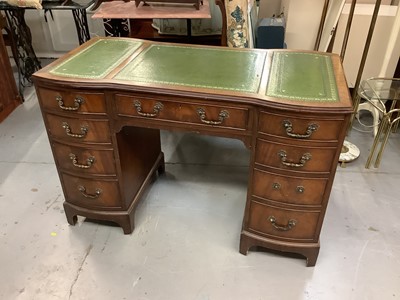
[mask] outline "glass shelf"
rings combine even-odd
[[[376,117],[381,119],[379,124],[377,119],[373,121],[378,127],[370,153],[366,163],[365,167],[369,168],[375,156],[374,168],[378,168],[380,164],[384,150],[391,132],[396,131],[400,120],[400,110],[398,101],[400,98],[400,78],[373,78],[362,81],[358,89],[358,96],[366,101],[360,104],[360,106],[364,105],[366,108],[366,104],[373,107],[367,108],[374,114],[375,112]],[[391,101],[390,107],[384,104],[388,101]],[[378,151],[375,158],[376,149]]]

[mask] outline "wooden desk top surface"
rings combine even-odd
[[[247,101],[254,104],[285,106],[298,106],[302,109],[309,108],[333,110],[351,110],[351,101],[339,57],[335,54],[307,51],[249,49],[234,49],[221,47],[199,46],[177,44],[159,43],[135,39],[121,38],[95,38],[74,50],[67,55],[34,74],[35,79],[41,78],[59,81],[66,81],[80,86],[145,91],[193,96],[209,99],[237,101]]]
[[[123,2],[125,1],[119,1],[103,2],[96,13],[91,18],[108,18],[145,19],[210,19],[211,17],[209,4],[209,0],[204,0],[198,11],[193,5],[169,5],[165,4],[161,5],[152,4],[149,6],[144,6],[142,1],[137,8],[135,5],[135,1]]]

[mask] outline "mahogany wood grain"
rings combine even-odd
[[[46,117],[48,124],[48,132],[56,139],[62,139],[67,142],[95,143],[111,144],[111,140],[109,124],[109,120],[95,119],[86,118],[84,119],[76,118],[72,118],[64,116],[59,116],[52,114],[47,114]],[[68,136],[66,125],[70,129],[70,133]]]
[[[266,205],[256,201],[251,201],[251,209],[249,226],[249,230],[260,234],[282,240],[295,240],[318,241],[318,236],[316,231],[320,210],[299,210],[277,207]],[[270,217],[274,217],[276,220],[276,226],[287,228],[289,223],[292,220],[296,222],[290,230],[281,230],[277,229],[271,224]]]
[[[106,108],[105,101],[103,93],[93,92],[82,90],[66,90],[60,89],[56,90],[46,89],[40,89],[38,92],[40,98],[45,100],[42,101],[44,109],[60,113],[61,112],[68,113],[69,115],[80,114],[89,114],[106,115]],[[76,99],[83,99],[83,103],[79,105],[79,109],[75,111],[71,110],[65,110],[61,108],[58,99],[59,96],[62,101],[64,106],[70,108],[76,108]]]
[[[62,179],[64,184],[66,197],[68,201],[76,205],[88,208],[97,209],[121,209],[122,207],[120,199],[120,195],[118,186],[118,182],[116,178],[107,179],[87,178],[79,176],[62,173]]]
[[[165,100],[161,101],[159,99],[140,96],[130,96],[117,94],[115,103],[116,107],[116,111],[119,116],[125,116],[143,118],[150,118],[145,116],[140,115],[135,105],[135,101],[138,101],[142,110],[141,113],[153,113],[157,103],[161,104],[161,109],[152,119],[159,121],[163,120],[168,122],[175,121],[185,128],[188,123],[200,125],[210,125],[222,128],[228,128],[240,130],[247,130],[249,127],[249,109],[246,107],[222,105],[216,105],[212,103],[207,103],[207,101],[197,102],[186,99],[181,99],[178,101]],[[223,111],[227,112],[227,117],[220,122],[222,124],[207,124],[206,121],[219,121],[219,116]],[[198,112],[199,108],[204,110],[205,119],[203,123]]]
[[[103,175],[115,175],[116,173],[115,158],[113,149],[91,148],[74,146],[66,144],[54,143],[52,145],[55,157],[60,169],[71,172],[77,172],[84,174]],[[70,154],[76,155],[77,165],[87,166],[90,165],[90,167],[85,168],[74,165]],[[93,163],[88,163],[89,158],[93,158]]]
[[[322,195],[324,195],[328,179],[329,178],[315,178],[305,177],[295,176],[283,175],[254,168],[253,183],[253,196],[255,196],[266,201],[272,201],[276,203],[283,203],[295,205],[308,206],[321,207],[322,203]]]
[[[284,170],[289,170],[295,172],[311,172],[323,174],[329,174],[336,151],[338,147],[307,147],[277,142],[267,141],[262,139],[258,139],[256,149],[256,163],[262,165]],[[283,152],[287,155],[286,163],[290,163],[297,164],[302,166],[291,167],[284,164],[284,158],[279,154]],[[304,161],[304,164],[301,164],[302,156],[310,154],[309,160]]]
[[[292,130],[291,134],[296,134],[301,136],[305,136],[308,128],[313,125],[317,125],[315,131],[312,131],[308,138],[297,138],[298,140],[316,141],[331,141],[336,143],[338,141],[341,128],[344,120],[343,116],[319,116],[318,120],[316,120],[314,115],[309,115],[303,114],[300,116],[297,114],[278,114],[267,112],[261,112],[259,122],[259,132],[284,138],[293,139],[288,133],[285,124],[290,123]]]

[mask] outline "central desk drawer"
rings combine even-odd
[[[249,129],[249,108],[243,106],[213,105],[209,103],[206,104],[193,101],[179,101],[161,100],[139,96],[131,96],[116,94],[116,111],[119,116],[125,116],[130,117],[150,119],[162,121],[172,121],[180,123],[188,123],[209,126],[213,126],[243,130]]]
[[[53,145],[53,150],[55,158],[60,168],[64,170],[87,174],[98,175],[115,175],[116,173],[114,153],[112,149],[90,149],[55,143]]]

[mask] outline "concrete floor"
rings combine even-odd
[[[34,90],[26,89],[26,102],[22,105],[0,125],[0,299],[200,299],[400,299],[400,293],[400,141],[398,133],[391,136],[380,169],[365,170],[364,165],[372,140],[372,133],[353,130],[348,139],[361,148],[361,157],[354,162],[338,168],[321,236],[321,251],[315,267],[307,268],[303,259],[267,252],[251,252],[245,257],[238,252],[240,231],[246,196],[249,154],[240,141],[189,134],[163,132],[162,137],[167,164],[166,171],[151,187],[136,212],[136,229],[132,235],[124,235],[120,228],[86,221],[81,218],[76,226],[68,225],[63,210],[63,196]]]

